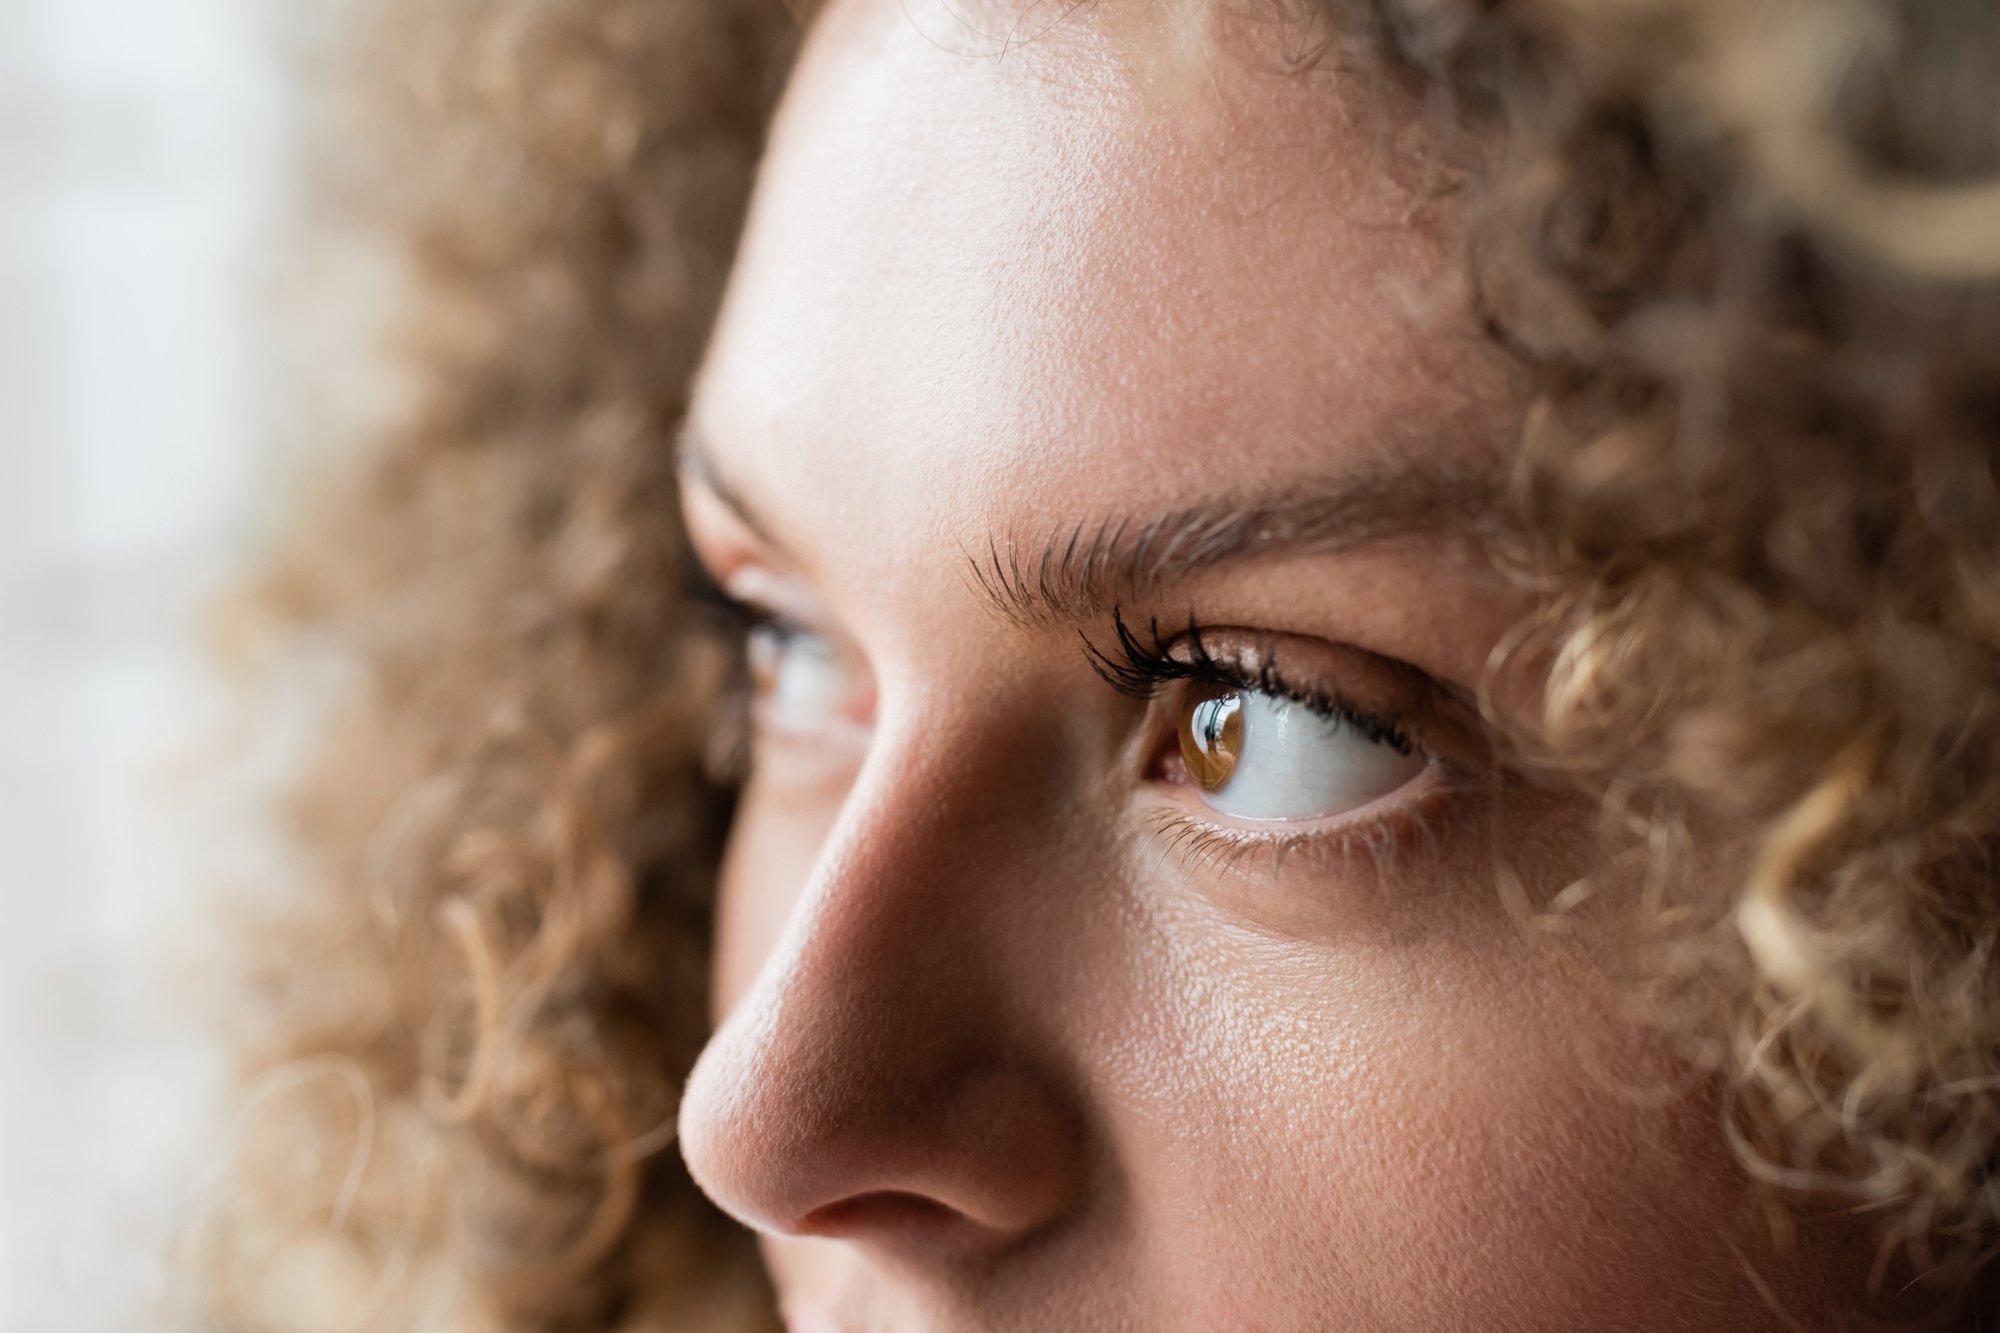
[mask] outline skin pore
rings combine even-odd
[[[1466,310],[1450,182],[1469,145],[1413,139],[1417,107],[1382,75],[1285,68],[1283,27],[1121,0],[982,48],[969,21],[921,3],[837,0],[818,20],[780,118],[692,419],[685,504],[698,553],[721,586],[769,619],[754,635],[756,751],[722,885],[715,1036],[686,1090],[680,1138],[693,1175],[720,1205],[761,1232],[793,1333],[911,1330],[1753,1329],[1832,1326],[1835,1286],[1804,1246],[1784,1254],[1722,1141],[1711,1097],[1634,1097],[1671,1082],[1594,972],[1517,930],[1495,889],[1497,866],[1547,888],[1582,872],[1591,809],[1499,767],[1470,706],[1497,642],[1530,606],[1481,561],[1474,535],[1525,409],[1519,381]],[[1229,747],[1227,783],[1204,791],[1201,744]],[[981,31],[1023,31],[1026,18],[996,12]]]

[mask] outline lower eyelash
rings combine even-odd
[[[1365,861],[1379,874],[1388,873],[1411,855],[1435,856],[1450,826],[1457,821],[1467,784],[1441,765],[1441,780],[1408,801],[1363,818],[1291,832],[1265,832],[1212,823],[1184,810],[1161,810],[1150,819],[1152,837],[1165,840],[1165,852],[1187,868],[1205,865],[1219,871],[1244,874],[1254,868],[1275,877],[1288,861],[1304,856],[1315,869],[1331,869]]]

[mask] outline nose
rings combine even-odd
[[[772,955],[701,1056],[683,1097],[681,1147],[694,1178],[725,1211],[766,1234],[840,1238],[888,1247],[984,1249],[1006,1245],[1050,1224],[1067,1210],[1082,1186],[1080,1121],[1038,1030],[1035,1001],[1050,989],[1035,968],[1055,947],[1047,914],[1023,910],[1022,839],[995,825],[990,789],[958,801],[925,765],[884,754],[878,742]]]

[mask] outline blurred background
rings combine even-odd
[[[266,358],[271,239],[283,207],[286,102],[264,0],[0,0],[0,1333],[63,1333],[188,1327],[168,1257],[185,1240],[219,1141],[223,1053],[209,1032],[218,995],[216,887],[238,887],[262,873],[240,829],[254,821],[260,792],[226,753],[231,708],[197,636],[200,618],[268,526]]]

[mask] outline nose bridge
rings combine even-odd
[[[867,1012],[882,1032],[905,1029],[925,1045],[977,1043],[976,1030],[997,1016],[998,990],[991,939],[1001,905],[981,881],[1007,872],[991,854],[996,801],[969,755],[981,751],[981,738],[912,725],[881,735],[814,867],[813,874],[777,948],[747,1002],[769,1006],[804,1028]]]
[[[894,1199],[921,1204],[920,1214],[957,1218],[985,1232],[1015,1233],[1055,1210],[1076,1172],[1071,1117],[1031,1035],[1036,1024],[1021,1006],[1031,988],[1008,971],[1023,951],[1008,935],[1027,919],[1002,895],[1033,869],[1009,863],[1029,843],[1005,831],[1022,813],[994,791],[992,767],[967,756],[1000,760],[990,738],[914,727],[881,733],[770,960],[702,1057],[683,1103],[683,1148],[698,1179],[723,1206],[760,1229],[823,1235],[888,1215],[866,1201]]]

